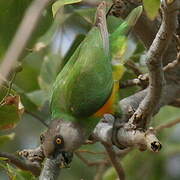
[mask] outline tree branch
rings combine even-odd
[[[103,160],[92,162],[89,161],[84,158],[80,153],[81,152],[75,152],[76,156],[85,164],[88,166],[98,166],[104,164],[104,165],[108,165],[109,163],[107,160]]]
[[[120,162],[118,161],[120,161],[117,157],[116,153],[113,149],[113,147],[108,145],[109,144],[103,143],[102,143],[104,146],[106,150],[110,160],[118,175],[119,179],[120,180],[125,180],[125,173],[123,168]]]
[[[6,53],[2,63],[0,67],[0,76],[2,76],[4,80],[7,78],[9,74],[15,66],[27,43],[39,20],[41,16],[43,11],[47,5],[51,2],[53,2],[53,0],[34,0],[30,6],[26,11],[23,19],[15,35],[15,36]],[[3,81],[1,78],[0,81],[0,86],[2,85]]]
[[[96,176],[95,174],[94,180],[102,180],[103,175],[106,168],[105,164],[102,164],[98,166],[96,172]]]
[[[144,88],[144,83],[142,83],[142,81],[138,78],[134,78],[136,79],[131,79],[124,82],[120,82],[120,89],[123,88],[125,88],[135,86],[143,86]]]
[[[171,127],[176,125],[176,124],[180,123],[180,118],[178,119],[177,119],[173,121],[160,125],[155,128],[155,131],[159,132],[161,130],[165,128],[171,128]]]
[[[143,74],[141,70],[139,68],[132,60],[128,60],[125,65],[126,66],[131,69],[134,73],[135,75],[140,76],[138,75]]]
[[[159,140],[157,138],[155,134],[155,132],[153,128],[150,128],[146,131],[140,130],[136,130],[130,129],[132,130],[126,130],[122,124],[119,124],[119,128],[118,126],[116,126],[117,130],[116,134],[112,133],[115,129],[114,128],[114,121],[117,121],[110,115],[106,114],[104,117],[98,124],[94,130],[92,136],[94,139],[106,144],[110,145],[108,146],[112,146],[114,145],[121,149],[123,148],[123,149],[127,147],[136,147],[140,149],[141,150],[145,150],[147,149],[153,152],[159,152],[159,151],[161,148],[161,144]],[[116,139],[116,141],[114,144],[114,139]]]
[[[39,178],[39,180],[57,180],[59,176],[60,172],[61,158],[62,155],[60,154],[55,158],[47,158],[44,163],[44,166],[41,172],[41,174]]]
[[[31,172],[33,175],[38,176],[40,175],[41,168],[40,167],[37,163],[33,163],[28,161],[24,162],[26,161],[23,161],[16,156],[12,154],[5,152],[0,152],[0,157],[4,157],[8,159],[7,162],[10,163],[14,164],[17,167],[23,170]]]
[[[140,127],[145,128],[147,124],[150,120],[155,110],[160,102],[163,89],[164,84],[165,85],[164,81],[164,77],[162,69],[162,59],[163,55],[167,48],[170,41],[171,40],[176,29],[176,22],[177,12],[170,13],[176,6],[177,5],[176,1],[171,5],[167,4],[165,0],[162,3],[162,14],[163,16],[161,25],[159,30],[149,50],[148,50],[146,62],[149,72],[149,85],[147,93],[145,97],[141,103],[140,103],[138,108],[133,115],[129,120],[127,126],[133,125],[136,127]]]

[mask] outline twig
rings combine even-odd
[[[78,150],[75,152],[82,153],[88,153],[94,155],[106,155],[106,152],[95,152],[87,150]]]
[[[39,121],[44,125],[47,127],[49,127],[47,123],[40,117],[36,114],[27,110],[25,110],[25,112],[33,117]]]
[[[146,97],[143,100],[136,111],[130,119],[127,125],[127,127],[129,126],[133,127],[132,124],[136,127],[140,127],[144,128],[150,120],[153,114],[161,99],[164,81],[164,77],[162,69],[162,57],[165,51],[166,50],[176,28],[176,18],[177,12],[169,13],[169,5],[165,3],[167,2],[164,0],[162,3],[162,12],[163,16],[162,23],[158,32],[147,54],[147,59],[146,61],[149,72],[149,86]],[[171,11],[176,5],[176,0],[175,1],[171,7]]]
[[[124,82],[121,82],[120,84],[120,88],[125,88],[134,86],[138,85],[136,86],[141,86],[142,88],[146,88],[148,86],[149,78],[148,74],[140,74],[138,77],[138,78],[128,80]],[[180,58],[177,59],[169,63],[165,66],[163,67],[163,71],[166,72],[170,71],[175,68],[180,64]]]
[[[174,68],[179,64],[180,64],[180,58],[178,59],[177,59],[173,61],[170,63],[168,63],[164,68],[163,66],[163,71],[167,72],[168,71],[169,71]]]
[[[30,162],[27,162],[23,161],[16,156],[12,154],[5,152],[0,152],[0,157],[4,157],[8,159],[7,162],[10,163],[14,164],[14,165],[23,170],[31,172],[33,175],[38,176],[40,175],[41,167],[40,169],[40,165],[39,167],[38,164]]]
[[[128,68],[132,69],[132,71],[136,74],[134,75],[140,76],[138,75],[143,74],[136,64],[131,60],[127,61],[125,65],[129,67]]]
[[[135,79],[131,79],[124,82],[120,82],[120,88],[125,88],[135,86],[141,86],[142,85],[142,81],[140,79],[136,78]]]
[[[120,161],[117,157],[115,152],[112,147],[113,146],[109,146],[108,144],[103,143],[104,146],[108,154],[110,160],[117,173],[120,180],[125,180],[125,174],[124,170],[119,161]]]
[[[98,161],[92,162],[89,161],[84,158],[79,152],[75,152],[76,156],[84,163],[88,166],[97,166],[103,164],[108,165],[109,163],[109,161],[105,160]]]
[[[117,156],[121,158],[119,159],[121,159],[125,156],[134,149],[132,148],[125,148],[127,149],[120,150],[117,152],[116,153]]]
[[[173,121],[160,125],[155,128],[155,129],[157,132],[160,131],[165,128],[171,128],[171,127],[176,125],[176,124],[180,123],[180,118],[178,119],[177,119]]]
[[[102,177],[106,168],[105,164],[102,164],[98,166],[97,169],[96,174],[94,178],[94,180],[102,180]]]
[[[17,31],[13,40],[6,53],[3,61],[0,67],[0,74],[6,79],[16,63],[19,59],[19,58],[23,51],[28,41],[38,22],[41,16],[43,11],[48,4],[49,3],[54,1],[52,0],[34,0],[30,6],[26,11],[23,19]],[[1,86],[3,82],[1,78],[0,81],[0,86]]]
[[[0,102],[0,106],[4,104],[5,99],[10,95],[12,88],[13,82],[15,79],[17,73],[16,71],[13,75],[11,80],[10,80],[8,89],[5,95],[1,101]]]

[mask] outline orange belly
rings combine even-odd
[[[115,105],[117,97],[117,93],[119,89],[119,82],[115,82],[114,85],[111,96],[109,98],[105,104],[92,116],[99,117],[101,117],[105,114],[114,114],[115,110]]]

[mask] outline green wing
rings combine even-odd
[[[109,38],[110,40],[110,48],[112,57],[118,59],[122,57],[122,56],[125,52],[127,48],[127,36],[129,32],[136,23],[140,16],[142,12],[142,6],[139,6],[131,11],[131,12],[127,17],[123,23],[111,34]]]
[[[101,23],[102,18],[99,18],[96,23],[97,27],[93,27],[86,37],[77,49],[73,55],[58,76],[55,82],[52,90],[51,107],[52,116],[55,118],[59,117],[62,114],[68,114],[72,116],[81,118],[90,116],[96,112],[107,100],[111,93],[113,85],[112,72],[111,62],[109,53],[108,40],[108,36],[106,30],[106,24]],[[102,15],[102,13],[99,14]]]

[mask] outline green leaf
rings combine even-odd
[[[0,88],[0,99],[1,103],[2,101],[7,94],[8,91],[8,87],[2,86]],[[12,95],[16,95],[17,94],[12,88],[11,91],[9,93]]]
[[[55,80],[59,70],[60,65],[62,61],[62,59],[59,54],[54,54],[50,53],[49,55],[45,56],[41,69],[40,74],[38,78],[39,84],[41,88],[42,89],[46,91],[49,91],[50,90],[52,85]]]
[[[109,167],[111,168],[107,169],[103,176],[103,180],[113,180],[117,179],[117,174],[114,168],[113,167]]]
[[[44,34],[39,38],[38,39],[33,49],[35,50],[33,51],[39,51],[44,48],[51,45],[52,44],[54,40],[54,36],[57,31],[58,31],[60,26],[69,18],[70,14],[64,13],[63,14],[63,15],[59,17],[56,17],[53,22],[52,24],[45,34]]]
[[[4,145],[6,143],[9,141],[14,139],[15,133],[10,133],[12,134],[2,135],[0,137],[0,146]],[[2,160],[2,159],[1,158],[1,160]]]
[[[22,61],[23,63],[23,70],[19,73],[17,75],[15,80],[15,84],[20,88],[26,92],[30,92],[39,89],[38,80],[38,76],[40,72],[40,68],[42,63],[42,59],[43,59],[46,53],[46,50],[44,49],[39,50],[41,51],[29,53]]]
[[[38,108],[41,108],[48,99],[48,93],[47,95],[46,91],[42,90],[36,90],[38,91],[34,91],[32,92],[27,94],[27,96],[34,104],[38,106]]]
[[[81,0],[60,0],[56,1],[52,6],[52,10],[53,16],[54,18],[56,14],[61,7],[65,5],[77,3],[83,1]]]
[[[11,129],[15,127],[18,122],[19,122],[21,118],[21,114],[24,112],[24,108],[20,100],[20,96],[16,95],[10,95],[6,97],[5,96],[1,103],[0,108],[0,130],[3,129]]]
[[[4,54],[16,31],[22,19],[27,8],[31,3],[33,0],[8,0],[0,0],[0,28],[1,26],[0,33],[0,43],[1,41],[0,50],[0,62]],[[47,7],[46,10],[44,10],[41,18],[38,24],[38,26],[33,33],[33,36],[31,36],[30,40],[27,46],[25,47],[31,48],[34,43],[38,37],[45,33],[52,22],[52,15],[51,8]],[[23,55],[26,54],[27,50],[26,52],[25,50]]]
[[[3,129],[9,129],[14,128],[17,123],[19,122],[20,118],[17,106],[15,105],[2,105],[4,106],[0,106],[0,130]]]
[[[143,0],[144,7],[148,17],[152,20],[154,20],[158,14],[158,11],[160,7],[160,0]]]
[[[4,161],[8,160],[8,158],[2,157],[0,157],[0,161]],[[1,168],[1,164],[0,162],[0,166]]]
[[[95,13],[96,12],[95,8],[84,8],[86,9],[82,8],[84,9],[79,9],[75,10],[75,14],[76,13],[85,19],[88,23],[93,24],[94,23],[94,19]]]
[[[13,167],[7,163],[6,164],[4,163],[0,163],[0,167],[1,167],[6,170],[6,171],[8,175],[11,180],[37,180],[37,178],[33,176],[30,172],[24,171]]]
[[[19,121],[22,113],[24,112],[24,108],[20,100],[20,96],[13,90],[10,91],[9,94],[7,94],[8,90],[9,89],[3,86],[1,87],[0,88],[0,130],[3,129],[9,129],[14,128]]]

